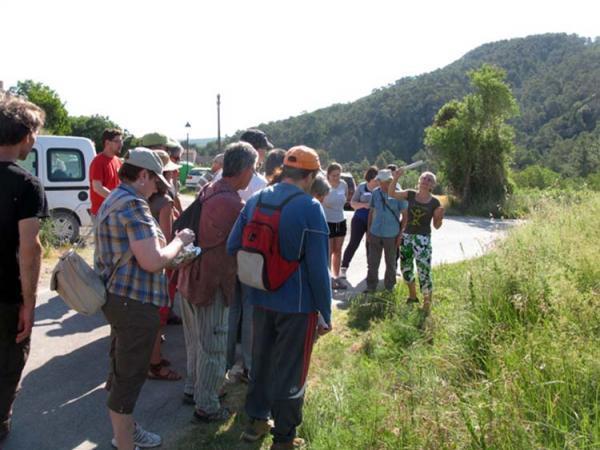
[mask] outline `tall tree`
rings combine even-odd
[[[101,141],[103,131],[107,128],[121,128],[107,117],[99,115],[94,115],[92,116],[81,116],[69,117],[70,120],[72,133],[76,136],[86,137],[94,141],[97,152],[102,151],[103,147],[103,143]]]
[[[476,202],[501,202],[508,188],[508,161],[514,150],[514,129],[505,122],[518,113],[518,107],[510,88],[504,81],[506,75],[502,69],[489,65],[483,65],[480,69],[467,72],[475,92],[464,97],[462,101],[453,100],[444,105],[435,116],[433,124],[425,130],[425,143],[433,152],[446,175],[448,182],[455,193],[460,196],[463,206],[467,207]]]
[[[57,93],[45,84],[28,80],[17,82],[16,86],[9,88],[11,93],[26,97],[28,100],[42,108],[46,114],[45,130],[50,134],[63,135],[68,135],[71,131],[70,123],[65,105],[62,101]]]

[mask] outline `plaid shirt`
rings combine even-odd
[[[118,260],[130,247],[130,242],[155,237],[164,240],[164,235],[151,214],[147,201],[129,185],[123,184],[113,190],[103,203],[98,215],[99,218],[107,208],[123,197],[132,197],[130,201],[111,213],[98,225],[95,236],[95,248],[94,263],[96,272],[107,282]],[[136,259],[132,256],[127,263],[119,267],[107,291],[113,294],[140,301],[144,303],[151,303],[159,307],[168,305],[167,283],[164,272],[152,273],[141,268]]]

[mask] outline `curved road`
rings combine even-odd
[[[32,351],[23,375],[22,390],[15,404],[12,433],[2,446],[3,450],[110,449],[111,429],[105,405],[106,393],[103,389],[108,363],[107,353],[109,328],[101,314],[91,317],[81,316],[68,309],[61,299],[48,290],[47,286],[41,286],[32,341]],[[148,381],[144,387],[134,414],[143,426],[162,435],[165,441],[162,448],[169,449],[172,442],[189,428],[192,408],[181,404],[183,382]],[[481,254],[502,233],[515,222],[502,222],[476,218],[445,218],[444,227],[433,232],[434,263],[453,262]],[[168,326],[167,341],[164,345],[164,353],[173,363],[174,368],[183,373],[185,369],[185,353],[181,326]],[[365,286],[366,266],[364,245],[361,245],[350,267],[348,280],[356,288],[340,295],[346,297]]]

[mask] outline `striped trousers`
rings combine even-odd
[[[187,374],[184,390],[185,394],[193,394],[197,409],[209,414],[217,412],[220,407],[218,392],[223,382],[225,372],[228,323],[228,308],[225,304],[222,293],[219,289],[212,304],[204,306],[198,306],[191,304],[184,298],[181,304],[182,317],[187,357]]]

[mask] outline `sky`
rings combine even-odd
[[[284,0],[143,1],[4,0],[0,5],[0,77],[6,89],[27,78],[46,84],[59,94],[70,115],[104,115],[138,136],[155,130],[183,140],[186,136],[185,124],[190,122],[190,138],[215,137],[217,133],[216,95],[221,94],[221,134],[225,136],[260,123],[278,120],[338,103],[351,102],[401,78],[414,76],[443,67],[484,43],[548,32],[564,32],[592,38],[600,36],[600,1],[538,1],[518,0],[490,1],[434,0],[418,2],[370,0],[304,0],[298,3]]]

